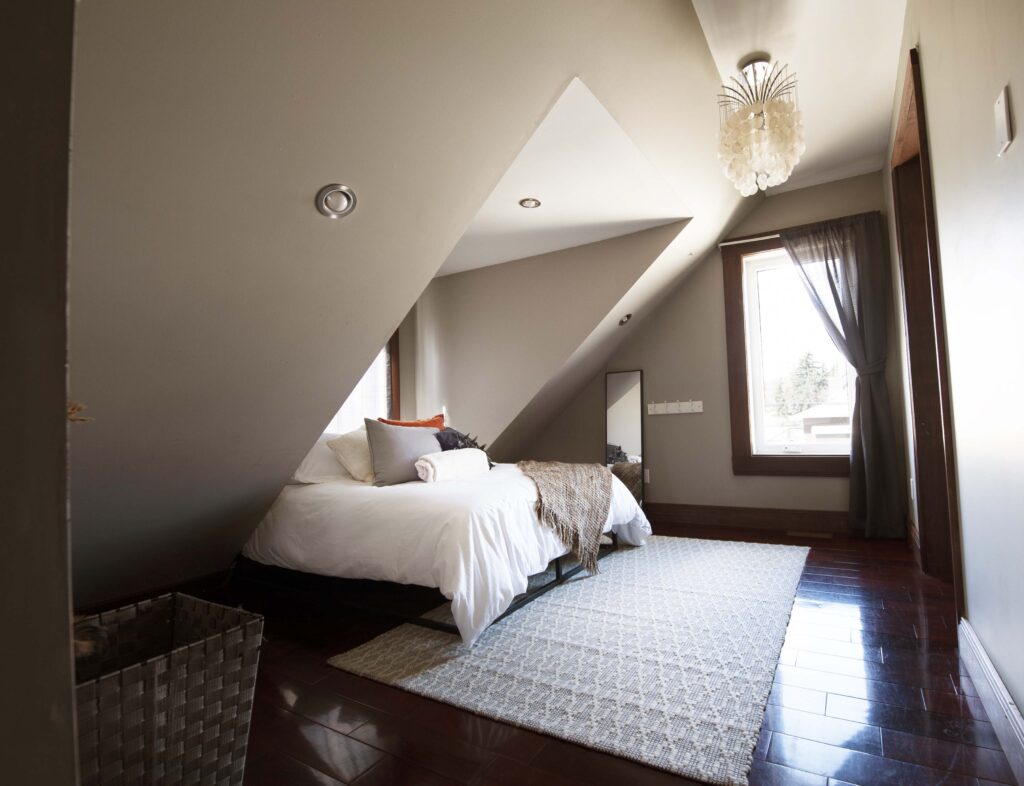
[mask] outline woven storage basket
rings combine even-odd
[[[82,622],[100,625],[103,636],[96,653],[76,662],[80,786],[188,784],[219,786],[242,783],[263,623],[261,616],[174,592],[87,618]]]

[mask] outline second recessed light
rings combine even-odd
[[[533,198],[524,198],[519,201],[519,205],[524,208],[531,209],[540,207],[541,203],[539,199]]]

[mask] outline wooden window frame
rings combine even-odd
[[[399,348],[399,330],[396,330],[387,343],[388,359],[388,364],[390,376],[388,411],[388,418],[394,420],[401,419],[400,376],[399,359],[400,355]]]
[[[848,456],[795,455],[758,455],[753,453],[750,421],[745,306],[743,294],[743,256],[783,248],[783,242],[777,237],[764,237],[775,233],[761,233],[759,238],[721,246],[724,284],[729,402],[731,429],[733,474],[751,476],[784,476],[849,477],[850,461]]]

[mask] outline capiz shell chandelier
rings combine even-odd
[[[741,79],[731,78],[732,84],[722,86],[722,93],[718,95],[720,108],[719,157],[725,174],[744,197],[786,182],[805,150],[801,117],[796,100],[796,76],[789,73],[787,66],[778,63],[770,64],[766,56],[760,55],[749,58],[741,67]]]

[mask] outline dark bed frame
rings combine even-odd
[[[329,592],[334,602],[341,607],[383,615],[400,621],[459,636],[459,631],[454,624],[435,620],[398,608],[413,600],[410,591],[418,596],[416,605],[428,610],[449,601],[438,590],[383,581],[348,579],[322,576],[260,563],[240,555],[236,560],[226,581],[229,587],[237,584],[254,586],[275,591],[320,593]],[[561,562],[568,554],[552,559],[555,576],[552,580],[518,595],[504,612],[491,623],[497,622],[580,573],[584,568],[579,563],[565,568]],[[608,532],[610,543],[601,543],[598,560],[618,550],[618,538],[614,532]],[[389,595],[394,602],[390,608],[383,604],[366,603],[366,595]]]

